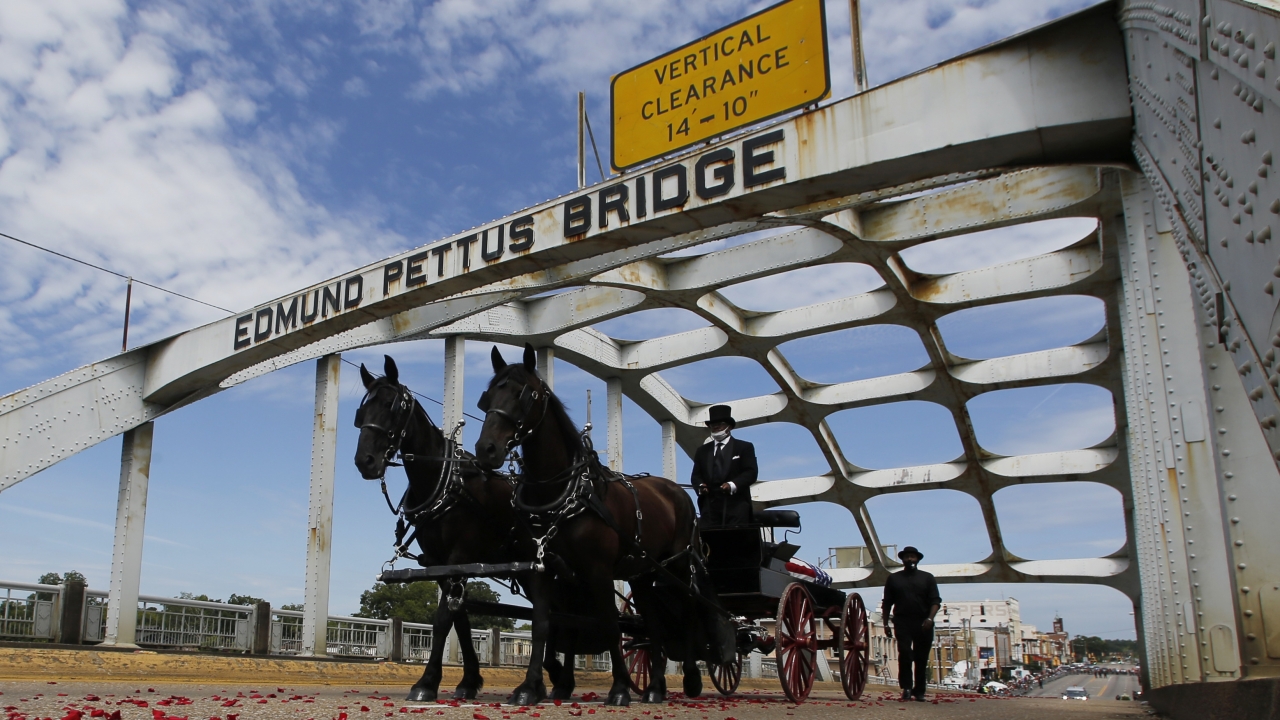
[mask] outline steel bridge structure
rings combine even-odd
[[[822,475],[756,484],[758,507],[824,500],[848,508],[873,563],[832,572],[840,587],[880,586],[897,563],[885,554],[865,503],[880,494],[955,489],[978,500],[992,552],[979,563],[928,566],[944,582],[1094,583],[1113,587],[1133,600],[1144,657],[1144,683],[1173,708],[1183,687],[1241,698],[1280,674],[1280,491],[1280,322],[1273,226],[1280,222],[1280,181],[1274,180],[1280,109],[1280,10],[1270,0],[1126,0],[1104,4],[882,86],[724,138],[182,334],[90,365],[0,398],[0,492],[96,442],[124,435],[107,636],[119,645],[135,639],[129,608],[136,605],[153,423],[166,414],[258,375],[314,359],[318,361],[303,651],[323,653],[340,352],[421,338],[445,338],[445,424],[460,420],[465,341],[532,342],[551,381],[558,358],[606,381],[610,462],[620,467],[622,397],[628,397],[662,426],[665,474],[674,478],[676,455],[704,442],[707,407],[683,397],[661,375],[671,368],[723,355],[750,358],[778,384],[779,392],[730,402],[740,425],[791,422],[812,434],[830,470]],[[993,495],[1010,485],[1067,481],[1104,483],[1122,496],[1127,542],[1107,558],[1024,560],[1006,548]],[[1098,385],[1114,397],[1116,432],[1098,447],[1008,458],[980,446],[966,403],[985,392],[1066,382]],[[977,361],[947,349],[937,320],[958,310],[1061,294],[1095,297],[1105,305],[1105,327],[1095,337],[1068,347]],[[944,464],[886,470],[861,469],[844,456],[826,418],[841,410],[907,400],[927,401],[947,408],[961,437],[963,456]],[[925,345],[929,363],[915,371],[837,384],[814,383],[795,371],[779,347],[790,340],[861,326],[890,324],[911,328]],[[911,269],[900,253],[923,242],[1064,216],[1093,218],[1097,227],[1063,249],[975,270],[931,276]],[[884,283],[870,292],[779,312],[744,311],[720,292],[729,285],[835,262],[868,265]],[[610,337],[591,326],[613,317],[654,308],[683,308],[708,321],[706,328],[635,342]],[[762,230],[756,239],[702,255],[671,256],[674,251]]]

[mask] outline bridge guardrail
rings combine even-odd
[[[269,618],[258,618],[258,607],[192,599],[139,595],[136,644],[147,647],[251,653],[255,627],[261,622],[269,622],[268,655],[298,655],[302,649],[303,611],[271,608]],[[0,640],[56,641],[59,637],[59,619],[62,615],[63,586],[0,580]],[[330,615],[327,619],[326,653],[331,656],[376,659],[392,659],[391,620]],[[472,640],[481,665],[527,666],[532,642],[530,632],[495,632],[488,630],[472,630]],[[106,640],[108,592],[101,590],[85,589],[79,638],[83,644],[95,644]],[[398,661],[422,663],[428,660],[435,640],[432,624],[397,622],[401,635]],[[591,669],[608,670],[611,666],[607,653],[591,657]],[[587,669],[587,658],[577,657],[576,667]],[[457,652],[451,650],[445,654],[445,662],[450,664]]]
[[[55,636],[61,590],[60,586],[31,583],[0,582],[0,637],[24,639],[45,639],[52,640]]]

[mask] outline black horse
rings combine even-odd
[[[401,456],[410,485],[398,509],[407,526],[402,521],[397,528],[397,544],[404,549],[416,538],[423,565],[448,565],[478,562],[497,563],[531,559],[528,540],[521,544],[512,505],[512,487],[505,477],[478,469],[468,453],[460,463],[454,459],[454,445],[433,422],[406,386],[398,382],[398,369],[390,356],[385,356],[385,377],[376,378],[361,364],[360,371],[366,394],[356,415],[356,425],[361,429],[354,462],[364,478],[380,481],[397,454]],[[437,699],[446,637],[451,627],[457,630],[465,672],[453,695],[455,699],[473,699],[483,685],[467,612],[461,605],[465,589],[465,580],[447,580],[440,582],[441,596],[434,622],[432,652],[421,679],[409,690],[408,701],[429,701]],[[410,525],[414,530],[408,541],[403,538]],[[522,546],[526,557],[519,557]]]
[[[650,685],[642,699],[645,703],[665,700],[665,653],[685,665],[684,691],[693,698],[702,692],[697,660],[726,664],[735,658],[734,633],[723,614],[712,611],[716,602],[702,571],[695,511],[689,496],[668,479],[650,476],[624,477],[604,467],[573,425],[562,404],[537,375],[533,347],[526,345],[523,364],[507,365],[495,346],[491,357],[495,373],[479,405],[487,416],[476,446],[476,459],[483,467],[498,468],[517,445],[521,448],[524,471],[516,492],[515,502],[535,543],[537,561],[545,570],[534,573],[530,596],[533,606],[533,646],[527,676],[511,697],[512,704],[534,705],[546,696],[540,659],[547,643],[586,653],[610,652],[614,678],[606,703],[625,706],[630,702],[628,674],[623,662],[613,580],[629,580],[650,644]],[[584,616],[587,622],[551,624],[553,612]]]

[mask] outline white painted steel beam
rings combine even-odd
[[[117,509],[104,645],[123,647],[136,647],[137,613],[144,542],[146,513],[154,431],[154,423],[147,422],[125,432],[123,437]]]
[[[611,468],[619,472],[624,472],[623,411],[623,392],[621,380],[617,378],[608,378],[606,384],[607,450],[608,464]]]
[[[663,477],[679,482],[677,463],[677,448],[675,424],[672,420],[665,420],[660,422],[661,430],[662,453],[663,461]]]
[[[452,433],[457,424],[464,420],[465,356],[465,338],[461,336],[448,336],[445,340],[444,362],[442,427],[446,433]]]
[[[537,368],[548,388],[554,391],[554,347],[550,346],[537,348]]]
[[[337,431],[340,384],[341,356],[334,353],[317,360],[309,509],[301,654],[308,656],[327,656],[327,623],[329,604],[334,483],[336,463]]]

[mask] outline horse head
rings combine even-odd
[[[417,406],[410,390],[399,382],[397,365],[390,356],[385,356],[384,377],[374,377],[362,363],[359,370],[366,393],[355,415],[355,425],[360,431],[355,457],[355,465],[365,479],[375,480],[382,478],[397,452],[405,449],[406,437],[416,430],[414,416]]]
[[[522,441],[527,434],[542,421],[547,412],[550,391],[536,371],[536,355],[531,345],[526,344],[522,364],[508,365],[495,345],[491,354],[494,375],[478,403],[479,409],[485,413],[485,420],[475,447],[477,461],[483,468],[498,469],[506,459],[511,449]]]

